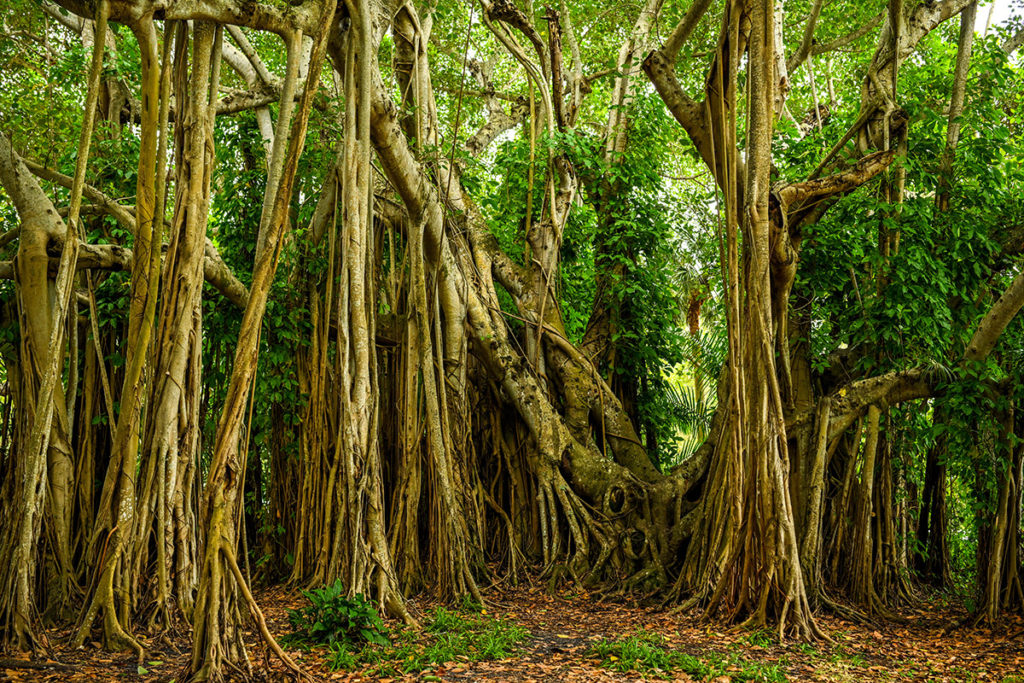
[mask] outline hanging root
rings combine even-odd
[[[117,617],[117,609],[113,585],[115,570],[118,564],[117,549],[102,565],[102,572],[92,598],[72,641],[72,647],[81,648],[89,634],[92,624],[99,612],[103,611],[103,622],[104,644],[108,649],[117,650],[130,649],[134,651],[140,664],[144,657],[144,650],[141,644],[122,627]],[[111,535],[118,533],[115,528]]]
[[[656,530],[658,521],[653,517],[647,490],[637,481],[622,481],[609,486],[603,496],[598,508],[594,508],[570,486],[558,469],[542,466],[537,476],[537,509],[541,524],[545,564],[541,575],[553,586],[565,576],[588,586],[601,587],[602,594],[613,595],[636,589],[660,592],[669,584],[668,574],[662,561],[661,540]]]
[[[289,671],[305,680],[312,680],[311,676],[299,667],[280,646],[269,630],[262,612],[255,600],[239,567],[233,552],[226,548],[222,548],[222,552],[235,580],[237,586],[245,600],[251,614],[267,647],[281,660]]]

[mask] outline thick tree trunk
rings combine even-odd
[[[378,80],[373,106],[372,135],[383,170],[399,192],[409,213],[411,226],[423,226],[425,263],[441,277],[440,288],[457,292],[465,309],[472,348],[496,386],[527,427],[532,440],[527,466],[537,488],[536,505],[540,527],[540,546],[546,567],[564,566],[579,575],[604,576],[613,568],[646,581],[665,574],[662,562],[669,550],[657,540],[668,535],[666,521],[679,520],[678,493],[700,476],[698,471],[685,484],[677,480],[651,476],[652,484],[641,483],[630,471],[575,439],[518,352],[511,346],[490,277],[500,278],[526,316],[539,316],[542,305],[533,298],[529,278],[499,252],[482,228],[475,208],[464,196],[457,176],[447,181],[448,164],[440,164],[440,187],[449,191],[448,200],[466,222],[451,227],[464,229],[467,237],[447,235],[445,218],[434,183],[429,181],[409,149],[393,106],[382,97],[383,89]],[[607,416],[622,409],[591,366],[564,338],[548,316],[558,316],[554,305],[544,311],[548,366],[557,372],[571,373],[589,386],[588,400],[597,405],[604,396]],[[621,555],[624,551],[616,539],[633,537],[639,565]],[[618,431],[615,441],[639,447],[630,427]],[[615,454],[648,461],[642,446],[637,453],[625,447]],[[618,521],[612,524],[604,516],[618,513]],[[592,514],[584,500],[597,509]],[[418,320],[417,327],[431,322]]]
[[[3,485],[8,506],[1,517],[4,533],[0,540],[0,563],[5,569],[0,609],[5,640],[25,650],[36,645],[36,636],[32,622],[37,603],[35,581],[38,542],[44,513],[48,507],[56,541],[56,562],[60,577],[56,602],[67,599],[72,576],[69,530],[71,460],[69,410],[60,379],[65,352],[63,342],[73,277],[77,269],[79,212],[98,96],[109,4],[104,0],[96,6],[97,27],[67,223],[65,228],[53,207],[17,155],[5,134],[0,134],[0,180],[14,201],[22,222],[16,273],[22,358],[19,394],[24,400],[18,458]],[[62,242],[62,253],[52,297],[49,282],[49,264],[46,248],[51,240]],[[77,348],[73,348],[74,356],[70,377],[76,382]],[[45,490],[52,489],[52,500],[46,501]],[[77,315],[70,323],[77,331]]]
[[[201,298],[207,217],[209,213],[215,107],[218,89],[220,33],[207,24],[197,23],[192,32],[181,22],[176,27],[175,88],[178,115],[175,122],[175,163],[177,196],[164,270],[157,339],[153,361],[154,381],[148,404],[144,462],[139,485],[138,512],[133,551],[133,576],[140,582],[135,599],[147,601],[135,608],[150,614],[149,624],[168,627],[176,615],[190,620],[198,576],[198,545],[193,490],[197,486],[195,466],[200,456],[199,407],[202,368],[200,358],[202,327]],[[147,577],[142,569],[155,561],[156,574]]]
[[[202,560],[193,624],[193,652],[187,675],[190,680],[222,680],[229,670],[248,671],[249,665],[240,628],[240,613],[243,608],[250,612],[268,646],[293,672],[298,669],[272,638],[236,560],[237,534],[244,475],[239,453],[243,418],[257,367],[260,329],[269,291],[276,269],[283,238],[289,225],[288,208],[303,145],[313,97],[316,91],[327,44],[327,32],[334,23],[335,2],[318,3],[320,31],[316,35],[302,95],[288,134],[288,147],[279,182],[273,189],[272,211],[263,214],[260,232],[266,236],[262,249],[257,252],[250,291],[242,321],[223,411],[219,421],[201,513],[206,543]],[[290,64],[295,64],[302,37],[301,29],[284,32]],[[295,80],[296,69],[289,68],[288,78]],[[292,92],[292,86],[283,88],[283,92]]]
[[[152,16],[147,14],[131,26],[142,54],[142,124],[136,198],[136,228],[134,250],[138,265],[133,269],[129,297],[129,319],[124,379],[120,396],[121,408],[102,492],[97,526],[93,531],[91,555],[97,559],[94,588],[71,642],[80,647],[89,636],[94,619],[102,612],[105,645],[113,649],[132,648],[141,655],[142,647],[129,631],[132,605],[130,601],[131,565],[125,553],[135,520],[135,476],[138,465],[139,423],[143,400],[143,372],[154,330],[158,286],[165,189],[164,157],[158,153],[158,137],[165,137],[160,124],[164,122],[166,91],[163,92],[156,31]],[[165,150],[165,143],[160,143],[160,151]]]
[[[728,17],[729,40],[716,56],[718,104],[710,157],[723,162],[715,165],[717,180],[725,195],[729,288],[729,399],[726,418],[702,502],[702,519],[695,542],[690,545],[683,572],[691,587],[707,604],[709,615],[724,609],[728,619],[740,618],[751,628],[777,622],[780,635],[788,630],[806,639],[821,636],[812,616],[800,560],[800,546],[790,493],[790,462],[775,353],[780,317],[789,313],[775,304],[776,298],[788,299],[789,287],[772,276],[771,225],[769,215],[769,171],[774,92],[774,13],[770,2],[752,2],[749,7],[735,6]],[[743,16],[749,16],[747,144],[744,166],[739,165],[735,149],[734,75],[723,67],[738,64],[739,25]],[[735,232],[738,228],[743,234],[742,271]],[[733,50],[727,61],[724,49]]]
[[[994,445],[996,452],[993,457],[996,473],[995,510],[979,510],[977,581],[978,606],[975,621],[991,625],[997,623],[1000,614],[1004,609],[1024,606],[1024,591],[1022,587],[1022,567],[1020,561],[1020,517],[1024,448],[1014,441],[1018,421],[1015,408],[1011,405],[1002,416],[998,443]]]
[[[352,24],[347,36],[343,78],[346,106],[339,198],[335,213],[342,219],[337,242],[339,257],[337,303],[338,339],[335,367],[338,384],[338,434],[329,483],[327,504],[335,509],[326,513],[325,546],[330,548],[323,578],[328,582],[341,578],[349,594],[362,593],[375,596],[381,607],[394,616],[409,617],[395,577],[385,533],[384,488],[378,436],[380,409],[375,338],[378,288],[375,265],[370,126],[374,41],[374,16],[367,0],[349,4]]]

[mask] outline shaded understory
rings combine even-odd
[[[512,656],[494,661],[464,654],[414,673],[375,673],[370,665],[359,671],[331,670],[329,649],[292,647],[292,653],[315,681],[417,680],[428,681],[523,681],[712,680],[894,681],[899,680],[1024,682],[1024,617],[1008,614],[996,628],[959,628],[947,633],[943,631],[966,616],[961,608],[938,595],[915,609],[903,610],[900,622],[863,626],[823,614],[819,622],[832,641],[813,646],[800,643],[779,643],[766,632],[729,632],[717,624],[700,624],[697,613],[679,613],[634,603],[600,602],[595,596],[571,587],[550,595],[540,586],[522,586],[507,590],[493,589],[486,593],[486,620],[523,628],[529,633]],[[22,669],[11,659],[0,665],[0,680],[94,681],[99,680],[167,681],[177,678],[188,659],[190,642],[186,633],[149,641],[141,670],[133,655],[108,653],[91,644],[79,652],[66,648],[66,631],[48,631],[52,660],[64,665],[58,669]],[[306,602],[299,594],[273,588],[258,595],[272,632],[283,634],[290,630],[286,611]],[[269,681],[284,680],[284,672],[266,666],[258,637],[251,630],[245,635],[259,677]],[[429,625],[438,611],[428,598],[412,600],[422,623]],[[425,633],[420,641],[427,645],[437,642],[433,634]],[[475,624],[481,617],[463,610],[465,620]],[[668,662],[670,670],[646,667]],[[399,633],[398,625],[390,623],[391,634]],[[629,667],[638,652],[637,667]]]

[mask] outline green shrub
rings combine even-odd
[[[426,671],[444,663],[458,660],[470,662],[503,659],[515,653],[519,644],[529,636],[528,631],[513,622],[486,615],[480,607],[464,605],[467,609],[479,612],[475,614],[455,611],[444,607],[438,607],[427,613],[421,636],[409,629],[400,629],[393,634],[393,643],[358,646],[344,642],[334,644],[328,657],[328,665],[333,669],[353,670],[363,668],[369,674],[377,676],[395,676]]]
[[[364,643],[383,645],[388,644],[384,623],[374,607],[366,597],[360,594],[348,598],[341,581],[337,581],[333,585],[302,592],[311,604],[299,609],[288,609],[288,618],[294,631],[289,640],[311,644],[321,644],[331,646],[338,644],[354,645]]]

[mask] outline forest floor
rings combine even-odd
[[[756,681],[992,681],[998,683],[1024,683],[1024,623],[1019,616],[1008,616],[994,629],[963,626],[944,631],[964,620],[964,612],[936,601],[901,613],[902,621],[865,626],[825,615],[818,622],[832,640],[815,644],[780,642],[768,632],[735,632],[718,625],[701,624],[698,612],[684,613],[618,601],[604,601],[576,589],[550,594],[537,586],[521,586],[509,590],[489,590],[483,616],[474,617],[492,624],[517,624],[528,633],[515,629],[522,639],[511,656],[485,661],[455,653],[451,659],[410,674],[362,662],[357,671],[330,670],[326,648],[286,647],[315,681],[361,682],[366,681],[476,681],[557,682],[665,680]],[[49,654],[33,664],[60,663],[59,668],[26,668],[26,661],[8,658],[0,661],[0,681],[172,681],[178,679],[188,659],[189,640],[184,635],[151,640],[141,665],[133,655],[106,653],[96,642],[77,652],[66,648],[67,631],[49,631]],[[257,595],[273,634],[289,633],[287,610],[306,603],[300,594],[272,588]],[[257,681],[288,680],[278,662],[268,662],[254,632],[246,632]],[[428,601],[412,601],[419,619],[434,614]]]

